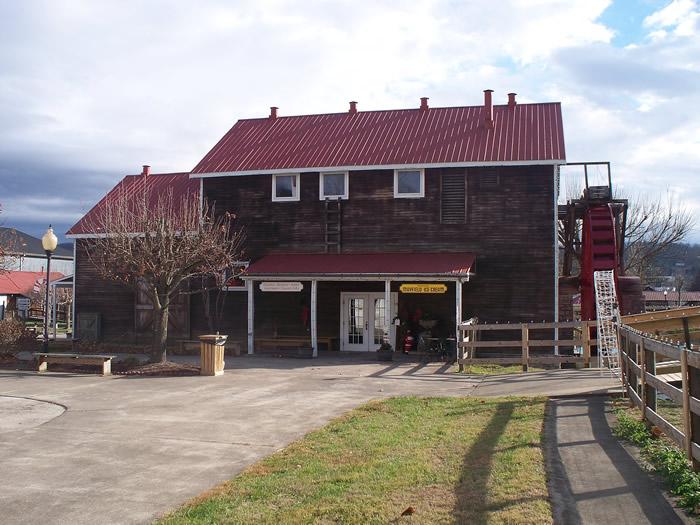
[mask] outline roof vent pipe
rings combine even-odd
[[[148,176],[150,173],[150,165],[143,165],[142,168],[143,168],[141,174],[144,176]]]
[[[422,97],[421,96],[420,101],[421,99],[420,110],[428,110],[429,106],[428,107],[428,102],[429,98],[427,97]]]
[[[493,128],[494,123],[493,116],[493,109],[492,96],[493,90],[489,89],[484,90],[484,95],[485,123],[488,128]]]
[[[512,109],[516,106],[516,93],[508,93],[508,106],[511,110]]]
[[[269,118],[273,120],[277,118],[277,110],[280,108],[273,106],[271,107],[270,108],[270,113]]]
[[[349,112],[351,114],[356,114],[357,112],[357,102],[355,101],[350,101],[349,104],[350,105]]]

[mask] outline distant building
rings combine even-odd
[[[0,227],[0,237],[8,248],[10,258],[7,265],[9,270],[28,272],[46,272],[46,255],[40,239],[13,228]],[[66,275],[72,275],[74,265],[72,248],[61,244],[52,255],[51,264],[51,270]]]
[[[681,291],[681,292],[670,290],[666,291],[644,290],[645,311],[651,311],[690,306],[700,306],[700,291]]]
[[[24,319],[29,317],[32,306],[37,307],[37,305],[32,305],[32,299],[36,302],[41,302],[38,296],[46,276],[45,272],[19,271],[12,271],[0,273],[0,319],[4,319],[6,315],[11,312],[15,312],[17,317]],[[62,278],[63,274],[59,272],[51,272],[50,277],[51,282]]]

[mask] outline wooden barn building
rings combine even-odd
[[[241,286],[226,287],[225,315],[218,329],[251,353],[304,340],[312,348],[371,352],[386,338],[400,346],[407,330],[420,331],[427,325],[434,337],[455,338],[457,321],[476,316],[483,322],[551,321],[557,317],[557,199],[559,166],[566,162],[560,103],[517,104],[513,93],[501,104],[492,104],[492,91],[486,90],[482,106],[430,108],[426,97],[413,110],[359,111],[355,102],[343,113],[281,117],[273,106],[268,117],[238,121],[189,173],[128,176],[119,183],[135,195],[146,185],[175,193],[198,192],[219,210],[233,211],[247,236]],[[76,240],[75,303],[79,336],[82,316],[86,327],[99,318],[99,336],[105,339],[134,340],[148,328],[141,313],[150,306],[127,289],[100,280],[85,257],[85,246],[98,232],[89,231],[85,217],[67,233]],[[201,298],[194,294],[177,305],[170,332],[173,339],[191,339],[208,331]],[[100,211],[100,203],[86,216]]]

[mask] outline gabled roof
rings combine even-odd
[[[9,246],[8,254],[19,256],[33,256],[42,258],[46,257],[42,244],[41,239],[35,237],[13,228],[4,227],[0,227],[0,239],[7,239]],[[73,254],[72,249],[68,249],[63,246],[59,245],[53,253],[52,257],[69,258],[73,259]]]
[[[251,264],[245,272],[245,276],[256,277],[326,275],[344,276],[359,275],[383,275],[468,277],[475,262],[475,255],[471,253],[376,253],[316,254],[297,254],[270,254]]]
[[[0,273],[0,295],[21,295],[26,297],[30,297],[35,283],[39,280],[45,279],[46,272],[14,271]],[[58,272],[50,272],[50,282],[63,277],[63,274]]]
[[[142,196],[144,191],[148,191],[150,196],[149,205],[154,207],[157,202],[158,197],[168,191],[172,191],[173,198],[177,199],[188,194],[199,195],[199,180],[190,179],[188,173],[178,173],[139,175],[129,175],[125,177],[104,197],[75,224],[68,231],[66,235],[71,236],[95,235],[102,233],[92,231],[91,225],[96,223],[107,203],[117,195],[122,195],[122,191],[128,198]]]
[[[454,107],[357,112],[240,120],[193,169],[192,174],[240,174],[281,170],[304,170],[379,166],[495,164],[500,163],[552,163],[565,161],[565,152],[561,108],[559,103],[540,103],[493,106],[494,127],[485,126],[485,110],[483,106]]]

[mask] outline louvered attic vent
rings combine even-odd
[[[460,224],[466,222],[466,178],[465,174],[442,174],[441,179],[441,223],[448,224]]]
[[[480,188],[493,188],[498,187],[500,182],[499,177],[498,168],[486,168],[480,170],[479,179],[479,184]]]

